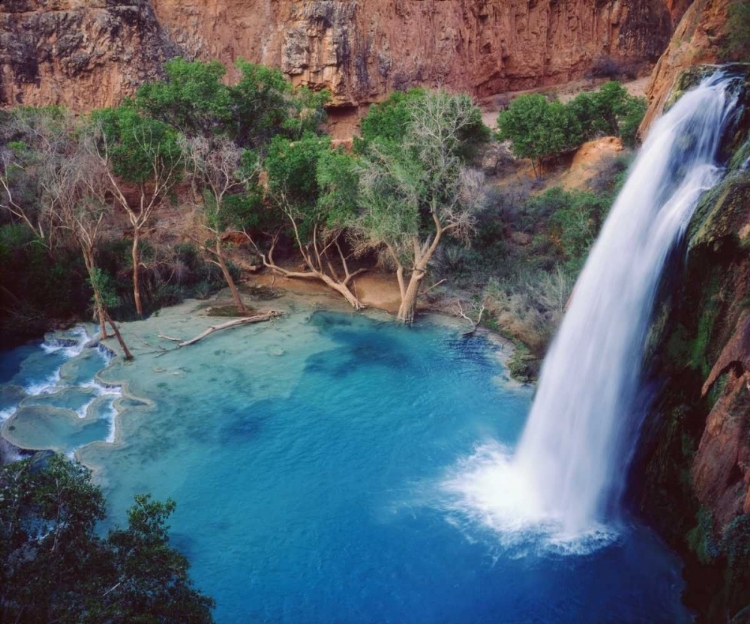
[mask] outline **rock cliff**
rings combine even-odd
[[[66,104],[80,110],[108,104],[133,91],[139,83],[157,74],[164,59],[175,54],[207,60],[217,58],[229,65],[240,56],[250,61],[280,67],[295,83],[330,89],[336,106],[354,105],[379,100],[392,89],[418,85],[445,85],[482,95],[547,85],[579,78],[603,60],[636,71],[657,60],[669,40],[673,20],[688,0],[482,0],[182,0],[32,0],[5,0],[0,6],[0,104]]]
[[[718,61],[721,54],[721,45],[728,16],[728,11],[732,0],[695,0],[686,10],[677,3],[675,17],[684,11],[684,15],[678,23],[668,46],[653,70],[651,81],[646,94],[649,100],[649,109],[641,126],[641,133],[645,132],[653,121],[662,111],[676,78],[682,71],[699,64],[714,63]]]
[[[722,182],[703,197],[689,226],[686,255],[679,254],[664,290],[671,295],[661,304],[652,333],[651,379],[658,391],[644,428],[643,447],[634,472],[639,491],[638,505],[662,535],[686,557],[687,604],[698,611],[700,621],[728,621],[750,603],[750,394],[750,65],[727,66],[727,71],[742,75],[736,121],[729,127],[724,140],[722,158],[728,173]],[[678,91],[690,87],[713,68],[697,67],[683,72],[673,81]],[[741,617],[731,622],[747,622]]]
[[[173,49],[164,37],[149,0],[89,0],[4,0],[0,5],[0,105],[39,105],[64,104],[80,111],[110,105],[133,91],[138,84],[157,75],[164,58]]]

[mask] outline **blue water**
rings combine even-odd
[[[462,510],[444,487],[483,444],[511,449],[521,434],[532,397],[531,390],[508,383],[495,344],[482,337],[462,338],[456,329],[426,322],[410,329],[358,315],[296,312],[272,324],[251,326],[219,333],[187,349],[164,352],[156,333],[196,335],[195,325],[170,317],[128,325],[124,333],[140,337],[134,364],[116,363],[102,374],[105,380],[125,382],[132,397],[115,401],[121,410],[117,444],[93,443],[78,450],[80,459],[98,468],[97,477],[105,488],[114,521],[121,522],[134,494],[144,492],[175,499],[179,507],[171,522],[173,544],[189,557],[197,586],[217,599],[217,622],[363,623],[600,622],[680,622],[690,618],[680,605],[680,562],[648,529],[633,521],[600,548],[554,549],[528,539],[510,539],[483,518],[483,509]],[[25,375],[46,378],[58,364],[49,360],[50,371],[28,360],[59,357],[31,345],[0,356],[2,380],[23,387]],[[61,431],[60,448],[78,447],[81,436]],[[86,352],[63,365],[63,383],[75,377],[69,370]]]

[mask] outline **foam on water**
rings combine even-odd
[[[494,440],[490,440],[478,445],[473,454],[461,460],[449,470],[439,486],[443,495],[439,500],[455,525],[471,531],[492,531],[492,538],[509,554],[533,552],[566,555],[584,555],[616,541],[620,534],[615,527],[599,523],[591,524],[586,531],[571,532],[566,529],[563,518],[549,514],[527,472],[519,469],[515,462],[513,449]]]
[[[81,354],[88,343],[90,342],[91,338],[86,328],[82,325],[77,325],[68,331],[66,337],[49,337],[42,343],[41,348],[47,353],[54,353],[61,352],[68,358],[72,358]]]
[[[28,438],[28,444],[35,448],[40,444],[59,449],[69,455],[97,438],[111,444],[116,438],[117,409],[114,403],[122,397],[122,388],[115,384],[103,384],[94,377],[112,360],[112,352],[93,342],[85,326],[79,325],[67,331],[48,335],[37,351],[20,363],[20,370],[10,379],[18,384],[7,388],[0,414],[0,425],[11,419],[9,437],[16,435]],[[65,423],[68,415],[76,417],[80,424]],[[54,442],[55,435],[62,436],[58,443]],[[103,423],[106,433],[99,435]]]
[[[17,410],[17,406],[13,406],[0,410],[0,425],[10,418]]]
[[[37,396],[43,394],[50,394],[55,392],[59,389],[58,385],[61,379],[60,368],[57,368],[54,372],[44,379],[40,381],[33,382],[23,387],[25,391],[29,396]]]

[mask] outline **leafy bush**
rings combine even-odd
[[[647,108],[646,98],[631,97],[623,86],[614,81],[604,84],[597,92],[581,93],[567,104],[549,100],[540,94],[522,95],[513,100],[507,110],[498,115],[498,139],[511,141],[511,150],[517,157],[531,159],[537,176],[541,176],[544,161],[577,148],[584,142],[600,136],[620,136],[626,145],[635,145],[638,128]]]
[[[577,147],[582,143],[583,131],[580,122],[571,109],[559,102],[551,102],[540,94],[521,95],[513,100],[507,110],[500,113],[497,120],[499,139],[511,141],[513,153],[518,157],[531,159],[536,174],[541,177],[544,161]]]
[[[405,92],[399,91],[393,92],[384,102],[372,106],[365,117],[361,120],[360,127],[361,138],[355,137],[355,153],[365,153],[368,144],[376,140],[386,143],[402,143],[407,134],[412,118],[415,103],[425,98],[428,92],[420,88],[415,88]],[[478,108],[473,108],[471,121],[462,128],[457,139],[459,146],[458,152],[465,160],[473,157],[479,147],[489,139],[490,131],[482,122],[481,113]],[[448,101],[451,106],[462,106],[468,99],[467,95],[458,95]]]
[[[136,496],[134,506],[128,510],[128,528],[111,530],[107,536],[98,535],[97,525],[105,516],[104,498],[100,489],[92,483],[90,470],[59,455],[16,462],[0,468],[0,613],[3,621],[46,622],[112,622],[206,623],[212,621],[213,600],[192,587],[187,559],[169,546],[168,519],[175,509],[174,501],[158,502],[145,495]]]

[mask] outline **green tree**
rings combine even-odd
[[[367,114],[361,121],[360,126],[361,139],[355,142],[356,151],[363,151],[368,143],[375,140],[401,142],[407,133],[411,120],[413,102],[424,99],[426,93],[424,89],[416,88],[407,91],[395,91],[382,103],[372,105]]]
[[[241,59],[236,63],[241,75],[239,82],[229,88],[233,106],[233,122],[237,126],[230,129],[229,134],[239,145],[262,152],[273,136],[281,134],[292,139],[299,139],[307,132],[316,132],[326,116],[324,107],[330,96],[329,91],[313,92],[305,87],[295,89],[280,70],[250,63]]]
[[[197,61],[189,62],[178,57],[164,64],[165,80],[146,84],[139,88],[135,98],[136,106],[150,117],[168,124],[187,136],[206,135],[226,132],[233,120],[233,98],[228,86],[223,81],[226,71],[225,67],[217,61],[206,63]]]
[[[175,508],[174,502],[159,503],[140,495],[128,514],[128,528],[112,530],[106,538],[97,535],[96,526],[105,516],[104,498],[86,468],[59,455],[24,460],[0,467],[0,621],[94,623],[157,622],[161,623],[210,622],[213,601],[193,588],[188,573],[189,565],[185,557],[170,548],[166,521]]]
[[[140,282],[141,257],[139,248],[142,233],[151,220],[156,209],[167,199],[182,176],[183,158],[176,131],[167,124],[141,115],[131,106],[121,106],[117,108],[98,111],[91,115],[99,130],[99,140],[94,143],[96,154],[105,168],[109,185],[116,202],[127,215],[133,231],[131,254],[133,269],[133,291],[136,311],[139,316],[143,316]],[[126,185],[135,186],[138,191],[137,198],[126,192]]]
[[[603,84],[598,91],[590,93],[582,93],[577,96],[567,105],[582,127],[582,140],[590,140],[599,136],[620,136],[627,145],[635,145],[638,128],[647,109],[646,98],[630,96],[625,88],[619,83],[614,81]]]
[[[282,219],[305,264],[306,271],[289,270],[279,266],[273,261],[273,253],[281,230],[272,234],[270,247],[267,253],[261,252],[259,246],[253,241],[266,266],[278,273],[291,278],[319,280],[343,296],[354,309],[361,309],[362,305],[350,287],[352,281],[362,270],[350,271],[349,258],[342,246],[342,234],[353,219],[357,188],[357,178],[352,159],[342,152],[331,150],[329,138],[317,136],[309,132],[296,142],[277,135],[271,142],[264,164],[267,180],[267,197]]]
[[[362,209],[355,227],[362,244],[382,251],[395,268],[401,297],[398,319],[406,324],[414,321],[421,283],[427,274],[429,265],[443,237],[450,234],[465,241],[473,230],[475,215],[482,203],[483,195],[481,174],[466,167],[464,153],[466,131],[476,123],[477,111],[467,96],[435,91],[413,101],[410,105],[409,124],[402,141],[374,139],[360,161],[360,188],[359,203]]]
[[[542,175],[545,160],[555,157],[582,144],[583,130],[579,121],[569,108],[559,102],[550,102],[540,94],[521,95],[513,100],[507,110],[500,113],[498,117],[498,138],[503,141],[507,140],[511,142],[511,149],[517,157],[530,159],[537,178]]]
[[[147,116],[171,125],[188,137],[226,135],[241,147],[263,153],[271,137],[281,134],[290,138],[299,138],[307,131],[316,131],[325,118],[325,105],[330,97],[327,91],[315,93],[306,88],[295,89],[280,70],[238,60],[236,66],[240,76],[236,84],[229,85],[224,82],[226,70],[218,61],[207,63],[174,59],[165,64],[165,80],[143,85],[137,92],[134,104]]]
[[[420,88],[415,88],[405,92],[396,91],[380,104],[373,105],[360,123],[360,137],[355,137],[355,152],[365,154],[368,144],[376,140],[381,143],[391,142],[397,144],[403,143],[412,124],[415,107],[428,96],[428,92]],[[489,140],[491,131],[483,124],[480,109],[471,106],[470,118],[458,133],[458,154],[465,159],[472,157],[478,148]],[[454,105],[464,107],[467,96],[461,95],[452,100]]]

